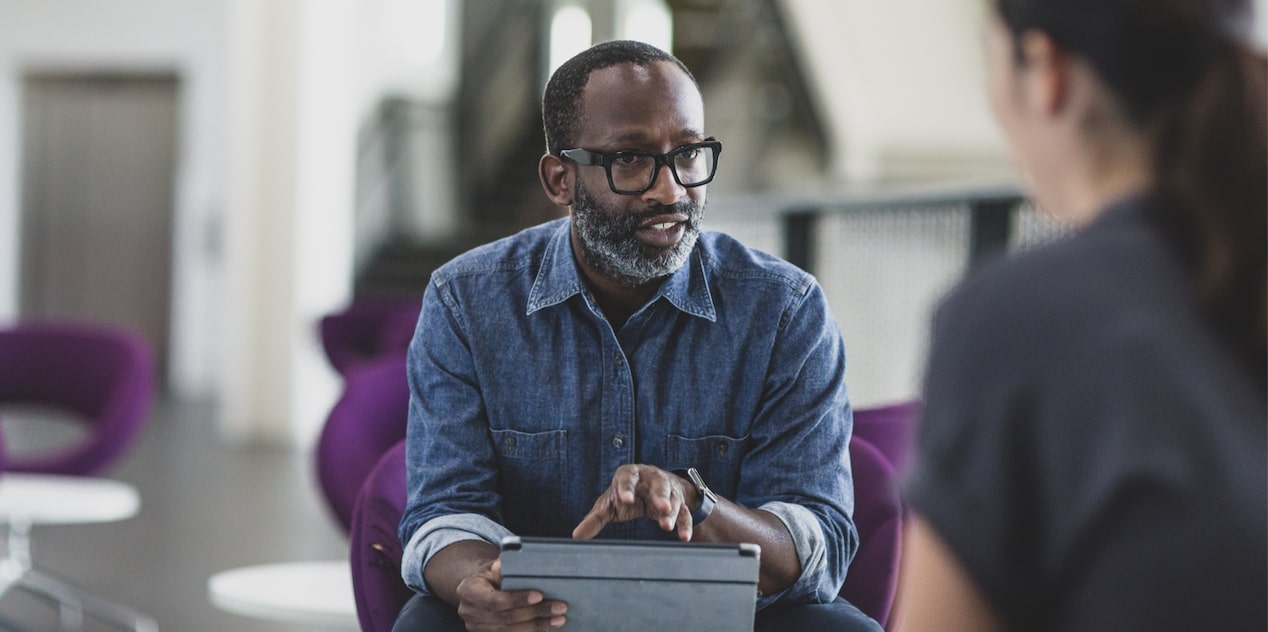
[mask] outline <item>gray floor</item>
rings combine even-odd
[[[137,447],[109,476],[135,484],[141,495],[141,511],[135,518],[117,523],[95,525],[37,526],[33,533],[34,561],[41,567],[98,594],[130,605],[154,617],[163,631],[297,632],[314,628],[248,618],[216,609],[207,598],[207,578],[216,572],[239,566],[271,562],[347,558],[347,537],[325,509],[316,486],[310,455],[288,450],[231,448],[219,440],[214,429],[214,411],[207,405],[159,402]],[[19,592],[0,599],[0,619],[19,629],[57,630],[56,614],[44,604]],[[115,629],[89,621],[83,628],[88,631]]]

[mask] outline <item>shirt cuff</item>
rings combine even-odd
[[[401,569],[403,581],[413,590],[424,595],[432,595],[423,578],[423,571],[431,557],[447,546],[456,542],[467,540],[482,540],[499,547],[502,538],[513,534],[503,526],[482,515],[466,513],[442,516],[428,521],[415,531],[403,551]]]
[[[774,501],[762,505],[758,508],[776,516],[786,527],[792,538],[801,568],[801,574],[792,585],[776,593],[759,596],[756,607],[760,610],[780,600],[824,602],[832,600],[836,595],[829,596],[825,601],[824,595],[820,595],[820,585],[827,566],[827,555],[825,538],[819,521],[810,510],[800,505],[784,502]]]

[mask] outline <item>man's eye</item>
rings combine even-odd
[[[680,159],[689,160],[695,160],[699,155],[701,150],[697,147],[692,147],[694,148],[685,149],[681,151],[678,155]]]
[[[643,156],[633,155],[620,155],[615,158],[615,162],[626,165],[631,165],[636,164],[642,160]]]

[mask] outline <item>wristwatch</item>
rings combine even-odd
[[[692,512],[692,525],[697,525],[704,521],[711,513],[717,504],[717,496],[706,484],[696,468],[692,467],[685,470],[675,470],[674,473],[687,479],[691,482],[697,491],[701,501],[701,505]]]

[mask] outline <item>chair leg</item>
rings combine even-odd
[[[158,632],[158,625],[152,618],[129,607],[96,595],[91,594],[49,574],[33,568],[23,575],[19,580],[19,584],[33,593],[42,594],[57,603],[63,629],[73,630],[82,628],[83,618],[86,613],[99,621],[114,624],[123,629],[139,632]]]
[[[82,630],[84,614],[91,614],[96,619],[135,632],[157,632],[158,628],[156,621],[147,615],[123,605],[92,594],[50,574],[36,569],[33,564],[30,548],[29,523],[24,521],[11,521],[7,526],[8,553],[0,562],[0,598],[13,588],[21,588],[34,595],[42,597],[54,603],[58,610],[61,630]]]
[[[63,583],[47,577],[33,569],[29,569],[15,580],[15,587],[24,589],[32,594],[45,599],[57,607],[59,617],[60,629],[65,630],[79,630],[83,628],[84,608],[78,596]]]

